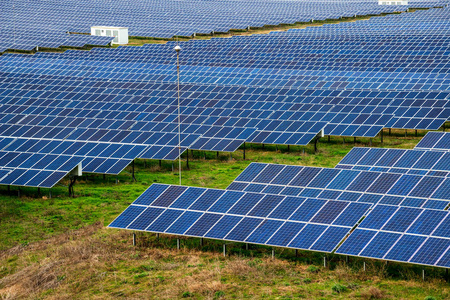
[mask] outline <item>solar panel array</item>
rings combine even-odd
[[[450,135],[449,133],[439,132],[428,132],[425,137],[421,140],[415,148],[415,149],[422,150],[449,151],[450,151]]]
[[[97,45],[106,45],[112,38],[69,34],[65,32],[90,33],[90,26],[114,26],[129,27],[129,35],[136,36],[170,38],[174,36],[191,36],[195,34],[218,32],[227,32],[231,29],[245,29],[249,27],[261,27],[265,25],[291,24],[297,22],[308,22],[314,20],[336,19],[358,15],[389,13],[405,10],[409,7],[430,7],[443,5],[447,1],[410,1],[411,6],[380,6],[374,1],[282,1],[256,0],[237,1],[231,0],[209,1],[161,1],[149,0],[131,1],[121,0],[117,1],[103,0],[93,2],[89,0],[56,0],[46,1],[4,0],[1,7],[0,22],[3,26],[0,30],[0,53],[8,49],[30,50],[38,47],[56,48],[62,46],[82,47],[86,44]]]
[[[336,168],[345,169],[385,172],[393,173],[410,174],[425,175],[445,177],[449,177],[450,173],[450,152],[411,150],[398,149],[376,148],[363,148],[355,147],[340,161]]]
[[[450,238],[449,234],[450,218],[448,211],[387,205],[334,200],[287,196],[277,196],[263,193],[243,192],[157,184],[153,184],[107,227],[216,239],[283,247],[380,259],[443,267],[450,267]]]
[[[271,194],[309,197],[379,204],[387,204],[401,206],[429,208],[444,210],[450,203],[450,178],[422,175],[399,174],[380,172],[297,166],[257,163],[252,163],[239,175],[227,189],[236,191],[259,192]]]
[[[449,20],[448,7],[372,19],[367,21],[329,25],[266,35],[182,42],[181,127],[181,152],[190,149],[221,151],[234,151],[244,142],[275,144],[307,145],[320,131],[331,135],[375,137],[383,127],[422,129],[438,129],[449,117],[450,82],[447,56],[449,41]],[[174,42],[163,45],[148,45],[141,47],[121,47],[117,49],[96,49],[92,51],[68,51],[64,53],[39,53],[33,56],[8,54],[1,57],[0,90],[0,137],[18,139],[9,147],[0,149],[6,153],[17,152],[21,144],[37,145],[30,154],[70,155],[83,158],[83,170],[96,173],[116,174],[135,158],[174,159],[178,157],[178,125]],[[420,204],[441,209],[444,204],[440,199],[430,199]],[[44,147],[48,142],[58,147]]]
[[[354,224],[368,211],[372,204],[358,203],[353,203],[345,201],[323,200],[295,197],[276,196],[257,193],[249,193],[190,187],[153,184],[120,215],[109,227],[165,233],[253,243],[329,252],[333,251],[349,232]]]

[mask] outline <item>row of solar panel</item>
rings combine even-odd
[[[154,184],[108,226],[110,227],[164,233],[277,246],[325,252],[332,252],[337,248],[336,253],[447,267],[449,266],[448,257],[450,219],[448,211],[399,207],[378,204],[369,212],[370,204],[292,197],[273,196],[265,194],[228,191],[199,188]],[[353,226],[357,226],[356,230],[350,233]],[[363,223],[357,224],[365,215]]]

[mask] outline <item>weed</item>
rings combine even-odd
[[[346,291],[347,289],[346,287],[338,283],[339,284],[336,284],[332,286],[332,290],[337,293],[341,293]]]
[[[320,269],[319,267],[312,265],[310,265],[307,269],[308,272],[313,273],[318,273]]]
[[[182,293],[182,297],[185,298],[193,297],[193,294],[188,291],[186,291]]]
[[[426,296],[424,300],[436,300],[436,298],[432,296]]]
[[[214,299],[217,299],[225,296],[225,292],[221,291],[216,291],[214,295]]]

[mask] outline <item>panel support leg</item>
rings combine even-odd
[[[264,144],[262,144],[262,149],[264,149]]]
[[[223,244],[223,256],[226,257],[226,244]]]
[[[328,142],[330,142],[330,135],[328,135]]]
[[[201,237],[200,242],[201,247],[203,247],[204,243],[203,237],[202,239]]]
[[[138,182],[137,181],[135,177],[135,160],[133,160],[132,163],[132,179],[134,182]]]
[[[118,176],[116,176],[115,183],[117,185],[119,181],[118,178]]]
[[[220,157],[219,156],[219,151],[217,151],[216,154],[216,158]]]
[[[425,281],[425,271],[426,270],[422,269],[422,280]]]
[[[37,190],[38,194],[39,199],[41,196],[41,190],[39,186]]]
[[[189,149],[188,151],[187,149],[186,154],[187,158],[186,156],[187,167],[188,171],[190,169],[189,166]]]
[[[162,160],[159,160],[159,166],[161,169],[162,165]]]
[[[357,140],[356,142],[356,137],[354,137],[354,144],[356,144]]]
[[[180,250],[180,239],[177,239],[177,250]]]
[[[364,260],[363,265],[363,270],[365,273],[366,269],[366,263]]]
[[[136,233],[133,233],[133,246],[136,246]]]
[[[243,146],[243,159],[244,161],[246,159],[245,154],[246,156],[246,151],[245,153],[246,149],[246,145],[244,141]]]
[[[314,143],[314,150],[316,154],[318,150],[317,144],[319,139],[320,138],[315,138]]]
[[[324,256],[323,259],[323,265],[325,269],[326,267],[326,256]]]
[[[290,152],[290,145],[287,145],[287,152]]]
[[[384,140],[384,133],[383,128],[380,133],[381,144],[383,144]]]
[[[371,139],[370,137],[369,142],[370,148],[372,145],[372,137]]]
[[[389,128],[389,132],[388,135],[391,136],[391,128]]]
[[[249,244],[248,243],[244,244],[246,245],[246,250],[249,250]]]
[[[103,174],[103,180],[106,180],[106,174]]]
[[[407,129],[405,129],[405,137],[407,137]]]
[[[49,191],[49,199],[53,198],[52,197],[52,194],[50,189]]]
[[[418,136],[418,132],[416,128],[415,133],[415,137],[417,137]]]
[[[275,253],[274,249],[272,249],[272,259],[274,259]]]

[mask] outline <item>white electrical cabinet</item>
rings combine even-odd
[[[91,27],[91,35],[100,36],[107,36],[114,37],[113,44],[128,44],[128,28],[126,27],[116,27],[98,26],[95,26]]]

